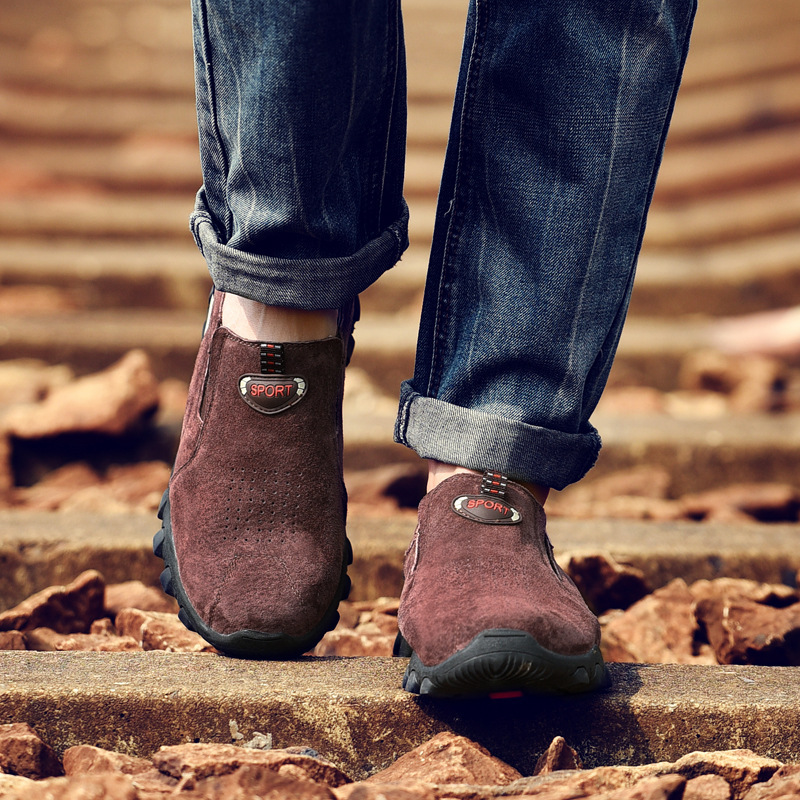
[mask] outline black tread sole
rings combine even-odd
[[[510,692],[538,694],[571,694],[595,690],[607,685],[608,677],[600,651],[596,646],[586,653],[573,656],[566,656],[545,649],[527,632],[510,629],[492,629],[481,632],[464,648],[439,664],[429,667],[424,664],[400,635],[395,645],[395,655],[402,656],[410,655],[410,661],[403,678],[403,688],[410,693],[442,697],[471,696]]]
[[[353,562],[351,543],[346,539],[346,551],[335,599],[317,626],[306,635],[298,637],[280,633],[267,633],[251,630],[242,630],[227,634],[218,633],[209,627],[200,617],[189,600],[181,583],[173,542],[169,511],[168,489],[163,495],[158,514],[162,522],[162,529],[155,534],[153,541],[153,553],[165,562],[165,567],[160,576],[162,589],[177,600],[179,607],[178,617],[188,629],[197,633],[217,649],[229,656],[256,659],[283,659],[297,657],[311,650],[322,638],[326,632],[335,628],[339,620],[338,603],[349,595],[351,584],[346,567]]]

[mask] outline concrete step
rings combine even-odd
[[[198,344],[203,317],[203,305],[193,311],[174,310],[167,313],[157,308],[75,312],[44,316],[7,316],[0,328],[0,359],[27,357],[40,358],[50,363],[69,363],[80,373],[103,369],[130,349],[141,347],[151,355],[157,376],[186,379],[190,376]],[[709,345],[708,322],[689,317],[663,320],[632,318],[625,328],[614,369],[620,374],[617,383],[652,386],[664,390],[676,389],[679,366],[686,354]],[[386,393],[393,394],[400,382],[412,373],[419,314],[407,310],[394,314],[365,314],[356,329],[357,345],[352,364],[366,370],[376,385]]]
[[[77,309],[135,308],[202,309],[211,284],[204,261],[188,234],[181,240],[135,243],[117,240],[47,239],[35,237],[7,237],[0,253],[0,283],[4,286],[49,286],[65,291]],[[800,303],[800,234],[791,231],[780,235],[755,238],[740,243],[703,248],[662,251],[645,246],[638,267],[630,311],[631,316],[736,315]],[[427,271],[428,249],[416,243],[404,255],[402,261],[361,296],[366,315],[373,313],[394,314],[413,305],[416,314]]]
[[[655,590],[678,576],[690,583],[696,580],[735,577],[771,583],[793,584],[800,566],[800,550],[797,546],[798,524],[747,524],[639,521],[602,519],[582,520],[553,517],[547,523],[558,561],[565,567],[572,556],[603,553],[641,570],[649,586]],[[155,587],[164,564],[152,554],[152,537],[161,525],[153,514],[103,514],[84,512],[42,512],[11,510],[0,515],[0,561],[6,565],[0,576],[0,611],[10,608],[35,592],[49,586],[67,584],[86,569],[97,569],[109,584],[137,579]],[[348,570],[354,585],[350,600],[373,600],[383,596],[398,597],[402,588],[402,567],[404,552],[415,531],[416,515],[412,510],[388,515],[368,514],[353,508],[348,517],[348,535],[354,547],[354,563]]]
[[[800,758],[800,698],[797,668],[685,666],[610,664],[611,689],[585,696],[473,701],[435,701],[417,698],[398,689],[406,660],[382,658],[308,659],[285,663],[243,661],[210,655],[162,653],[48,653],[4,652],[0,656],[0,723],[27,721],[59,753],[81,742],[149,757],[159,746],[187,742],[230,742],[233,723],[247,740],[256,732],[272,734],[274,746],[311,745],[356,779],[365,777],[444,729],[467,736],[525,774],[532,774],[537,758],[557,734],[566,738],[588,767],[673,760],[691,751],[745,748],[790,763]]]

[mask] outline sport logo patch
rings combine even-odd
[[[306,393],[307,387],[305,379],[299,376],[252,374],[248,374],[240,377],[238,385],[240,395],[247,404],[259,412],[266,414],[277,414],[298,403]]]
[[[521,521],[522,517],[521,513],[505,502],[487,495],[474,495],[470,496],[460,496],[453,501],[453,510],[458,514],[464,517],[481,523],[492,524],[515,524]]]

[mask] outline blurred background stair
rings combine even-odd
[[[71,365],[79,374],[101,369],[135,346],[148,350],[158,377],[189,380],[210,282],[186,226],[200,178],[196,141],[189,11],[185,0],[16,0],[4,5],[0,27],[0,359],[31,357]],[[711,345],[710,326],[717,318],[800,304],[800,6],[793,0],[756,4],[749,0],[704,0],[700,7],[686,71],[649,220],[631,310],[609,387],[649,387],[666,393],[679,388],[684,358]],[[365,293],[347,404],[348,469],[359,470],[394,461],[413,463],[417,457],[390,441],[397,386],[412,373],[414,340],[465,17],[465,2],[453,0],[408,0],[404,4],[409,60],[409,130],[406,193],[412,212],[412,245],[402,262]],[[608,446],[591,478],[644,461],[665,465],[680,486],[711,487],[736,479],[796,481],[800,464],[800,417],[792,413],[686,419],[663,413],[633,419],[613,404],[595,418]],[[796,353],[786,363],[800,366]]]

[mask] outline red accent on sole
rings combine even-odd
[[[515,690],[511,691],[506,691],[489,693],[489,699],[507,699],[518,698],[523,697],[523,692],[519,690]]]

